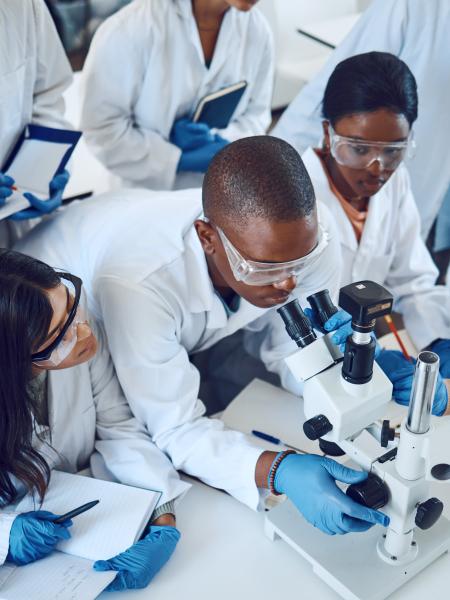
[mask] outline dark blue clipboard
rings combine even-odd
[[[62,159],[56,172],[52,176],[59,174],[64,170],[73,153],[82,134],[80,131],[66,130],[47,127],[33,124],[30,124],[25,127],[2,168],[2,172],[6,174],[18,153],[24,141],[31,139],[40,141],[64,144],[70,144],[70,148],[68,148]]]

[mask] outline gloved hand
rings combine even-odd
[[[376,361],[393,384],[393,397],[396,402],[405,406],[409,406],[415,368],[415,361],[409,362],[400,351],[386,350],[383,349],[377,357]],[[436,416],[441,416],[446,410],[448,402],[448,398],[447,389],[443,381],[442,377],[438,374],[435,397],[432,409],[432,414]]]
[[[50,213],[57,209],[62,204],[62,196],[70,176],[67,171],[63,171],[62,173],[55,176],[51,181],[49,185],[49,200],[41,200],[32,194],[30,193],[23,193],[24,197],[30,202],[31,206],[12,215],[9,219],[13,221],[19,221],[41,217]]]
[[[216,134],[214,137],[214,141],[196,149],[183,151],[178,164],[177,169],[178,172],[186,171],[201,172],[206,172],[210,162],[218,152],[224,148],[229,142]]]
[[[48,511],[33,511],[20,514],[14,520],[10,531],[9,548],[7,559],[17,565],[24,565],[33,562],[46,556],[53,551],[60,540],[69,539],[71,535],[67,528],[72,525],[72,521],[68,520],[61,524],[52,523],[52,520],[58,516]]]
[[[12,187],[15,182],[13,178],[0,172],[0,207],[4,206],[7,198],[10,197],[13,193]]]
[[[216,136],[211,131],[207,124],[203,123],[195,123],[186,118],[182,118],[174,123],[170,136],[171,143],[177,146],[184,151],[189,150],[193,150],[216,141]]]
[[[336,486],[335,480],[350,484],[364,481],[367,477],[367,473],[354,470],[346,467],[329,458],[316,455],[307,455],[291,454],[282,460],[275,474],[274,486],[277,492],[286,494],[309,523],[330,535],[341,534],[366,531],[376,523],[386,527],[389,523],[389,518],[381,512],[365,507],[355,502]]]
[[[352,329],[351,324],[352,318],[350,314],[341,309],[326,321],[323,327],[317,322],[314,316],[314,312],[309,308],[305,308],[305,314],[310,320],[315,329],[327,333],[334,331],[335,332],[331,339],[334,344],[337,345],[342,353],[345,351],[345,346],[348,336],[352,334]],[[381,348],[377,342],[375,353],[376,357],[381,350]],[[375,334],[372,332],[372,337],[376,340]]]
[[[430,345],[430,350],[438,355],[440,359],[440,372],[441,376],[445,379],[450,379],[450,339],[439,339]]]
[[[181,534],[175,527],[167,526],[151,526],[150,531],[147,535],[124,552],[108,560],[99,560],[94,563],[93,568],[98,571],[117,570],[118,574],[105,591],[117,591],[127,589],[136,589],[146,587],[157,573],[169,559],[174,551]]]

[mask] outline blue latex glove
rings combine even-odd
[[[211,131],[207,124],[203,123],[195,123],[186,118],[182,118],[174,123],[170,136],[170,141],[184,151],[189,150],[193,150],[216,141],[216,136]]]
[[[12,187],[15,182],[13,178],[0,172],[0,207],[4,206],[7,198],[10,197],[13,193]]]
[[[94,563],[93,568],[98,571],[117,570],[118,574],[105,591],[117,591],[127,589],[136,589],[146,587],[157,573],[171,557],[180,538],[180,533],[176,528],[169,526],[152,526],[147,535],[124,552],[108,560],[99,560]]]
[[[439,355],[440,361],[440,372],[441,376],[445,379],[450,379],[450,339],[439,339],[430,346],[430,350],[434,352]]]
[[[381,512],[365,507],[355,502],[336,486],[335,480],[350,484],[364,481],[367,477],[367,473],[348,468],[329,458],[316,455],[307,455],[291,454],[284,458],[276,471],[274,485],[276,491],[286,494],[309,523],[330,535],[368,531],[375,523],[386,527],[389,523],[389,518]]]
[[[24,197],[30,202],[30,208],[25,209],[16,213],[9,218],[13,221],[19,221],[41,217],[50,213],[57,209],[61,205],[63,193],[70,176],[67,171],[63,171],[62,173],[55,176],[51,181],[49,185],[49,193],[50,195],[48,200],[41,200],[32,194],[30,193],[23,193]]]
[[[216,134],[214,137],[214,141],[196,149],[183,151],[178,164],[177,169],[178,172],[188,171],[199,172],[206,172],[210,162],[218,152],[224,148],[229,142]]]
[[[403,405],[408,406],[409,404],[414,375],[415,365],[415,361],[409,362],[400,351],[388,350],[383,349],[377,357],[376,361],[393,384],[393,397],[396,402]],[[441,376],[439,374],[436,389],[435,397],[432,409],[432,415],[441,416],[446,410],[448,402],[448,396],[446,387]]]
[[[325,324],[323,328],[321,326],[316,320],[314,316],[314,312],[310,308],[306,308],[304,312],[311,322],[314,328],[319,331],[323,331],[324,333],[335,332],[331,339],[334,344],[338,346],[341,352],[344,353],[346,341],[349,335],[353,333],[351,325],[352,318],[350,314],[340,308]],[[376,357],[381,350],[381,348],[377,342],[375,353]],[[376,339],[375,335],[372,331],[372,337]]]
[[[59,541],[70,538],[70,533],[68,529],[72,524],[72,520],[68,520],[61,524],[56,524],[51,521],[58,516],[48,511],[33,511],[18,515],[14,520],[10,531],[9,548],[7,559],[17,565],[24,565],[45,557],[54,550]]]

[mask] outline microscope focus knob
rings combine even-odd
[[[322,437],[331,431],[334,428],[325,415],[320,414],[306,421],[303,425],[303,429],[306,436],[311,440],[316,440]]]
[[[431,528],[437,521],[440,517],[443,511],[444,506],[442,502],[437,498],[433,497],[422,503],[418,505],[415,519],[415,523],[420,529],[425,530]]]
[[[387,504],[389,497],[387,487],[380,477],[373,474],[369,474],[366,480],[349,486],[346,491],[346,494],[356,502],[364,506],[375,509],[379,509]]]

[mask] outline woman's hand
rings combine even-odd
[[[61,524],[57,524],[52,521],[58,516],[48,511],[34,511],[32,512],[22,513],[15,518],[10,531],[9,548],[7,559],[17,565],[24,565],[33,562],[46,556],[53,551],[59,541],[70,538],[70,533],[67,528],[72,525],[72,521],[68,520]]]
[[[180,538],[180,533],[175,527],[152,525],[147,535],[124,552],[108,560],[100,560],[95,562],[93,568],[98,571],[118,570],[117,575],[105,591],[117,591],[127,589],[136,589],[146,587],[157,573],[171,557]]]

